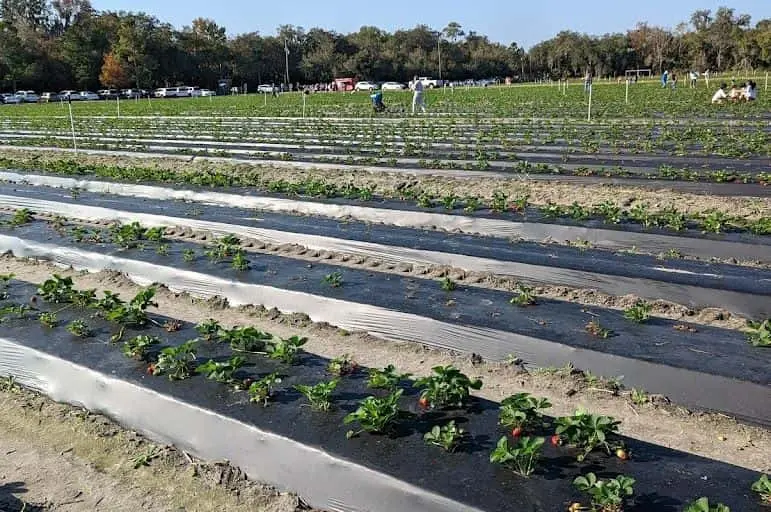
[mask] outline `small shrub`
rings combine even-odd
[[[268,345],[267,350],[268,356],[273,359],[275,359],[287,364],[292,364],[294,361],[297,354],[301,351],[301,347],[307,343],[307,338],[297,336],[293,336],[286,339],[282,338]]]
[[[457,286],[457,285],[453,280],[448,277],[446,277],[441,280],[440,281],[440,286],[443,291],[447,291],[447,292],[456,290]]]
[[[150,347],[160,343],[160,339],[154,336],[140,335],[125,341],[121,351],[128,357],[139,359],[145,358]]]
[[[766,319],[765,321],[761,322],[748,321],[748,326],[744,329],[749,343],[756,347],[771,347],[771,319]]]
[[[342,286],[343,282],[342,272],[336,271],[326,275],[323,279],[323,282],[329,286],[333,288],[338,288]]]
[[[534,293],[533,288],[522,284],[517,284],[517,295],[510,299],[510,303],[518,306],[523,307],[537,304],[537,299]]]
[[[768,476],[764,474],[751,486],[751,490],[758,494],[762,502],[767,505],[771,505],[771,480]]]
[[[150,366],[149,371],[154,375],[168,375],[169,380],[182,380],[190,377],[192,373],[192,363],[196,360],[195,345],[195,340],[190,340],[178,346],[165,348],[161,352],[156,363]]]
[[[650,304],[644,301],[637,301],[634,305],[624,310],[624,317],[632,322],[640,324],[645,323],[650,318],[650,314],[652,307]]]
[[[71,321],[66,328],[73,336],[83,338],[91,336],[92,332],[88,325],[82,320],[79,319]]]
[[[578,410],[571,416],[557,418],[555,434],[563,440],[581,450],[577,457],[578,462],[583,461],[588,454],[598,448],[604,448],[609,455],[611,448],[608,441],[608,437],[617,433],[620,422],[609,416],[594,415],[582,410]]]
[[[262,403],[263,407],[267,407],[269,402],[273,395],[273,388],[282,381],[278,374],[274,372],[254,382],[252,382],[248,389],[248,393],[250,397],[250,401],[256,403]]]
[[[246,363],[246,359],[242,356],[235,356],[224,362],[217,362],[211,359],[205,363],[200,364],[196,369],[196,373],[205,375],[208,379],[225,384],[231,384],[233,381],[233,374]]]

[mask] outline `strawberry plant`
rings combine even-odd
[[[96,302],[96,289],[89,289],[87,290],[75,290],[72,295],[71,299],[73,304],[79,307],[88,308],[93,307]]]
[[[764,322],[758,322],[748,321],[748,326],[744,329],[749,343],[756,347],[771,347],[771,319],[766,319]]]
[[[220,325],[219,322],[213,319],[209,319],[196,325],[195,329],[199,335],[206,341],[210,342],[215,340],[219,338],[220,334],[223,330]]]
[[[170,251],[169,245],[167,244],[161,244],[156,247],[156,253],[161,256],[168,256]]]
[[[150,347],[160,343],[160,339],[154,336],[140,335],[125,341],[122,348],[122,352],[128,357],[141,360],[145,358]]]
[[[502,465],[511,469],[520,476],[527,477],[535,471],[545,440],[540,437],[519,437],[514,445],[510,444],[508,438],[504,436],[500,438],[496,447],[490,455],[490,462]]]
[[[247,391],[250,397],[250,401],[254,403],[262,403],[263,407],[267,407],[269,402],[273,395],[273,388],[283,380],[278,375],[278,373],[274,372],[250,384]]]
[[[196,252],[192,249],[185,249],[182,254],[183,260],[184,261],[188,263],[189,263],[194,261],[196,257]]]
[[[441,447],[448,452],[454,452],[461,444],[466,434],[465,430],[457,426],[453,419],[446,424],[441,426],[437,425],[424,435],[424,441],[429,444]]]
[[[468,213],[472,213],[477,210],[481,207],[481,203],[479,198],[475,196],[469,196],[464,199],[464,212]]]
[[[152,375],[162,375],[166,374],[170,380],[182,380],[191,377],[192,363],[196,360],[195,345],[196,340],[190,340],[176,347],[169,347],[162,350],[156,363],[150,367]]]
[[[496,189],[493,193],[491,204],[491,210],[497,213],[501,213],[505,212],[508,206],[508,195],[504,192]]]
[[[86,323],[83,320],[77,319],[72,321],[67,325],[66,329],[74,336],[78,337],[83,338],[91,336],[92,332]]]
[[[604,222],[615,224],[619,224],[622,218],[620,207],[610,201],[606,201],[604,202],[593,206],[592,213],[602,218]]]
[[[232,350],[240,352],[255,353],[264,353],[266,349],[266,342],[274,337],[270,334],[251,327],[235,327],[229,330],[221,329],[218,334],[220,341],[229,343]]]
[[[280,361],[287,364],[292,364],[294,361],[296,356],[300,351],[302,346],[307,343],[307,338],[297,336],[293,336],[286,339],[280,338],[279,341],[275,341],[267,345],[267,352],[269,357]]]
[[[62,277],[54,273],[53,276],[38,287],[37,292],[40,297],[47,302],[56,303],[70,303],[74,294],[73,281],[72,277]]]
[[[687,505],[683,512],[730,512],[730,508],[722,503],[711,505],[707,497],[702,497]]]
[[[517,295],[511,298],[509,302],[511,304],[523,307],[537,304],[537,298],[532,287],[527,286],[523,284],[519,283],[517,286]]]
[[[470,389],[480,390],[483,382],[478,379],[473,381],[453,366],[437,366],[432,369],[433,375],[415,380],[414,386],[423,389],[419,398],[431,407],[463,407],[470,396]]]
[[[370,369],[368,372],[368,376],[367,387],[374,389],[383,389],[392,390],[396,389],[401,381],[407,379],[412,375],[409,373],[401,374],[397,372],[393,365],[390,364],[382,370],[376,369]]]
[[[0,323],[10,319],[11,315],[15,315],[16,319],[22,319],[26,318],[26,314],[31,308],[25,304],[10,304],[0,308]]]
[[[33,212],[26,208],[21,208],[23,209],[16,210],[14,214],[9,222],[11,226],[18,226],[32,222],[33,218],[32,217]]]
[[[238,247],[241,243],[240,239],[232,235],[226,235],[214,242],[204,253],[212,262],[216,263],[230,257],[232,257],[239,251]]]
[[[246,258],[244,250],[238,249],[234,254],[231,263],[232,268],[236,270],[243,271],[248,270],[249,266],[249,260]]]
[[[588,494],[591,498],[593,512],[623,512],[625,504],[628,498],[633,495],[633,487],[635,480],[622,474],[611,480],[599,480],[594,473],[589,473],[585,475],[577,477],[573,482],[574,487],[580,491]]]
[[[57,314],[53,312],[41,312],[38,317],[39,322],[44,326],[48,328],[54,328],[58,323]]]
[[[104,297],[96,302],[95,307],[99,310],[103,312],[108,312],[117,308],[118,308],[126,303],[120,298],[118,294],[108,291],[104,291]]]
[[[763,474],[751,487],[751,490],[758,494],[762,502],[767,505],[771,505],[771,479],[769,479],[768,475]]]
[[[609,338],[613,335],[613,331],[604,327],[600,324],[599,319],[593,319],[585,325],[585,331],[591,335],[598,338],[605,339]]]
[[[457,285],[453,280],[448,277],[446,277],[441,280],[440,281],[440,286],[443,291],[447,291],[447,292],[456,290],[457,286]]]
[[[650,318],[650,314],[652,307],[649,303],[639,300],[632,306],[624,310],[624,317],[629,320],[635,323],[641,324],[645,322]]]
[[[574,446],[580,450],[577,459],[581,463],[589,453],[598,448],[604,448],[609,455],[612,450],[608,442],[608,437],[617,433],[620,422],[611,417],[591,414],[583,410],[577,410],[573,416],[563,417],[555,419],[556,427],[555,434],[570,445]]]
[[[511,429],[520,429],[522,430],[538,426],[542,423],[543,416],[541,411],[551,407],[551,403],[547,399],[534,397],[528,393],[517,393],[502,400],[500,405],[499,414],[499,424]]]
[[[342,272],[336,271],[326,275],[323,279],[323,282],[333,288],[338,288],[343,285],[343,281]]]
[[[70,234],[72,237],[74,242],[79,243],[83,241],[88,234],[88,230],[80,226],[75,226],[70,230]]]
[[[339,383],[339,379],[334,379],[327,382],[321,382],[313,386],[305,385],[294,385],[295,389],[305,396],[310,403],[311,408],[315,410],[326,411],[330,409],[331,405],[331,396]]]
[[[242,356],[235,356],[224,362],[217,362],[211,359],[206,362],[199,365],[196,369],[196,373],[205,375],[207,379],[225,384],[229,384],[233,382],[233,374],[246,363],[246,359]]]
[[[456,208],[457,202],[461,199],[453,193],[450,193],[442,198],[442,203],[445,209],[452,210]]]
[[[155,294],[155,288],[150,287],[139,292],[128,304],[122,303],[107,311],[104,315],[105,319],[125,327],[141,327],[147,324],[148,320],[145,310],[150,306],[157,307],[157,303],[153,302],[153,298]]]
[[[352,374],[358,368],[358,364],[353,360],[349,354],[344,354],[331,360],[330,361],[327,366],[327,371],[332,375],[339,377]]]
[[[399,389],[394,391],[385,397],[379,397],[369,396],[362,401],[356,411],[347,415],[343,421],[346,425],[354,422],[358,422],[361,428],[357,431],[349,430],[345,435],[349,439],[363,432],[378,433],[384,433],[391,427],[393,423],[399,415],[399,407],[398,402],[404,390]]]

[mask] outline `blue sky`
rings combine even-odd
[[[93,7],[100,10],[144,11],[178,27],[188,24],[194,17],[207,17],[226,27],[230,35],[246,32],[257,31],[265,35],[273,35],[280,24],[291,24],[310,28],[316,26],[345,33],[355,31],[362,25],[374,25],[388,30],[413,27],[421,22],[439,30],[451,21],[458,21],[466,31],[474,30],[507,45],[514,41],[527,48],[566,29],[595,34],[624,31],[640,21],[671,27],[682,21],[687,21],[693,11],[701,8],[716,9],[721,5],[728,5],[738,12],[751,14],[754,23],[763,18],[771,18],[771,0],[736,0],[732,2],[703,0],[444,0],[433,1],[397,0],[374,1],[340,0],[165,0],[92,0]]]

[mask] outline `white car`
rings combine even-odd
[[[278,92],[279,88],[275,86],[270,84],[263,84],[258,86],[258,90],[257,88],[258,93],[271,94],[275,92]]]
[[[214,96],[216,95],[215,91],[214,91],[207,89],[200,89],[200,96],[203,97],[207,97]]]
[[[179,88],[175,87],[170,88],[159,88],[154,91],[154,96],[157,98],[162,98],[177,97]]]
[[[365,81],[361,81],[356,83],[354,90],[357,91],[371,91],[377,89],[377,84],[373,82]]]
[[[14,94],[8,93],[0,94],[0,103],[9,104],[18,104],[22,103],[22,99]]]
[[[59,96],[62,100],[67,101],[67,100],[74,101],[78,101],[84,99],[80,95],[78,91],[70,90],[64,90],[59,92]]]
[[[37,103],[40,98],[34,91],[29,90],[27,91],[17,91],[16,97],[20,98],[22,102],[29,103]]]
[[[99,95],[91,91],[80,91],[79,95],[82,100],[90,101],[94,101],[99,100],[101,99]]]
[[[198,87],[188,87],[184,86],[179,88],[178,96],[183,97],[201,97],[201,89]]]
[[[382,86],[382,90],[385,91],[397,91],[404,90],[407,88],[405,84],[397,82],[385,82]]]

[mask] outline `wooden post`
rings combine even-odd
[[[588,112],[587,121],[591,121],[592,98],[593,87],[590,83],[589,89],[589,93]]]
[[[71,103],[71,100],[68,99],[69,114],[71,123],[71,128],[73,147],[73,148],[76,154],[77,152],[77,147],[75,129],[74,124],[74,120]]]
[[[628,104],[629,102],[629,79],[626,79],[626,86],[625,99],[625,103]]]

